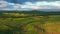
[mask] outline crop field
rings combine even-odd
[[[60,15],[50,15],[46,16],[48,15],[45,16],[33,14],[29,14],[21,13],[12,13],[2,12],[4,13],[0,13],[0,34],[60,34]]]

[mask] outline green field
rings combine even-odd
[[[25,12],[0,12],[0,34],[60,34],[60,15],[49,15],[49,14],[43,13],[41,14],[39,12],[37,13],[36,12],[35,13],[33,12],[33,13],[31,13],[29,12],[29,13],[25,13]],[[38,14],[39,13],[39,14]]]

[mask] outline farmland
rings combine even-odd
[[[54,12],[56,13],[52,12],[54,13],[50,12],[36,12],[32,11],[34,12],[30,11],[32,12],[0,12],[0,34],[60,34],[60,13],[59,15],[60,12]]]

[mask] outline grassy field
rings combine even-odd
[[[33,14],[21,13],[14,13],[14,12],[12,13],[8,12],[10,13],[5,12],[1,12],[3,13],[0,13],[0,34],[60,34],[60,15],[43,15],[45,16]]]

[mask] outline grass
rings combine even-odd
[[[8,13],[3,13],[3,16],[7,17],[7,18],[5,18],[1,16],[2,14],[0,15],[0,32],[1,34],[6,34],[7,33],[7,34],[10,34],[10,33],[13,34],[14,33],[14,34],[60,34],[60,15],[59,16],[58,15],[41,16],[41,15],[40,16],[35,15],[35,16],[32,16],[32,14],[20,14],[20,13],[18,14],[18,13],[12,13],[12,14],[11,13],[8,14]],[[7,33],[7,30],[9,33]],[[14,18],[12,16],[14,16]],[[9,15],[9,18],[8,18]],[[13,14],[13,15],[12,15]],[[17,16],[16,15],[17,15]],[[16,18],[15,17],[16,17]]]

